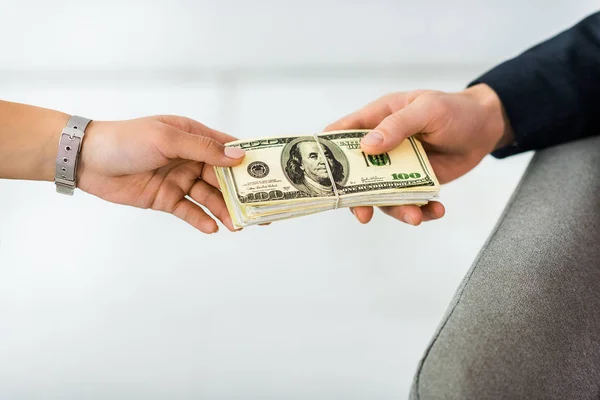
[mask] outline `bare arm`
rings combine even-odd
[[[93,121],[87,126],[77,168],[78,188],[110,202],[168,212],[184,220],[202,232],[213,233],[218,230],[217,224],[200,205],[204,206],[228,228],[234,230],[212,166],[233,166],[240,163],[244,155],[243,150],[223,147],[224,143],[236,139],[191,119],[178,116],[152,116],[133,120],[119,121]],[[61,112],[26,105],[0,101],[0,178],[47,181],[53,181],[59,137],[70,116]]]
[[[52,181],[54,176],[55,162],[60,134],[70,115],[57,111],[22,104],[0,101],[0,178]]]

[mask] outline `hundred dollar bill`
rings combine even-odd
[[[367,155],[360,149],[360,140],[369,130],[348,130],[321,133],[317,135],[298,136],[283,136],[235,141],[225,145],[231,147],[239,147],[247,152],[242,164],[230,168],[214,167],[225,199],[235,227],[240,227],[304,215],[336,208],[363,205],[380,205],[425,204],[439,195],[439,184],[420,142],[411,137],[391,152],[378,155]]]

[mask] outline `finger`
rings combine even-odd
[[[414,101],[402,109],[388,116],[361,140],[361,147],[364,152],[368,154],[381,154],[392,150],[398,146],[409,137],[418,133],[424,132],[432,117],[429,112],[430,103],[426,101]]]
[[[205,164],[205,165],[202,171],[201,178],[201,179],[217,189],[221,189],[213,166]]]
[[[371,129],[375,127],[385,118],[397,111],[405,107],[428,90],[416,90],[409,92],[401,92],[389,93],[370,103],[360,109],[333,123],[326,127],[325,131],[352,129]]]
[[[229,135],[211,128],[193,119],[185,117],[173,115],[162,115],[157,118],[164,123],[170,125],[184,132],[196,135],[207,136],[212,138],[223,144],[237,140],[235,137]]]
[[[242,160],[245,154],[244,150],[236,147],[226,147],[221,143],[210,137],[188,133],[166,125],[168,127],[164,131],[157,145],[160,151],[167,157],[172,159],[177,158],[201,162],[205,162],[215,166],[231,166],[238,165]]]
[[[198,180],[194,184],[190,190],[189,194],[192,199],[198,203],[204,206],[228,228],[232,232],[236,230],[233,225],[231,217],[222,196],[221,192],[204,181]]]
[[[342,130],[357,129],[371,129],[375,127],[378,123],[373,123],[369,124],[366,118],[367,115],[360,112],[356,111],[327,126],[324,130],[325,132],[330,131]],[[377,117],[379,113],[374,110],[373,118]],[[379,121],[388,115],[390,113],[383,115]]]
[[[410,225],[417,226],[421,223],[423,219],[423,215],[421,210],[419,206],[413,205],[403,205],[401,206],[390,206],[380,207],[381,210],[386,214],[396,219],[406,223]]]
[[[443,217],[445,213],[445,208],[441,202],[433,201],[421,207],[421,210],[423,214],[423,221],[435,220]]]
[[[361,206],[359,207],[355,207],[351,208],[352,213],[353,213],[356,218],[360,223],[364,224],[368,223],[372,219],[374,212],[373,207],[367,206]]]
[[[390,104],[393,93],[382,97],[374,101],[331,124],[326,127],[324,131],[354,129],[371,129],[378,125],[382,120],[393,112],[392,106]]]
[[[186,198],[182,198],[175,206],[171,212],[175,216],[185,221],[197,229],[204,233],[210,234],[218,232],[218,225],[201,207],[195,204]]]

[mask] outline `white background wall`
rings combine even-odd
[[[442,188],[447,217],[414,229],[378,214],[370,225],[360,226],[346,209],[231,233],[204,236],[170,215],[109,204],[79,191],[72,199],[55,194],[52,184],[0,180],[0,399],[393,399],[406,397],[416,365],[458,285],[493,226],[532,155],[526,154],[501,161],[489,158],[467,176]],[[458,91],[484,70],[565,28],[594,10],[595,2],[508,1],[489,3],[474,1],[358,1],[155,1],[149,2],[1,1],[0,6],[0,97],[100,119],[122,119],[160,113],[183,114],[240,137],[319,132],[328,123],[389,91],[423,88]],[[310,244],[311,251],[298,255],[297,241]]]

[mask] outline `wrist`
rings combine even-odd
[[[78,161],[77,168],[77,174],[76,172],[78,178],[77,187],[81,188],[80,185],[83,176],[83,178],[90,173],[89,169],[91,164],[90,161],[93,157],[92,152],[90,149],[95,141],[95,136],[97,136],[97,130],[102,126],[102,122],[91,120],[87,126],[85,132],[85,136],[81,144],[81,148]]]
[[[40,159],[40,163],[36,169],[39,180],[50,181],[54,181],[59,144],[62,131],[70,117],[68,114],[58,113],[52,118],[47,120],[47,121],[44,125],[43,135],[45,135],[44,145],[42,151],[43,156]]]
[[[79,162],[79,157],[85,132],[87,127],[91,121],[89,119],[75,115],[72,115],[69,119],[62,131],[58,147],[58,154],[56,159],[55,182],[57,192],[68,195],[73,195],[78,182],[77,170]]]
[[[505,110],[499,97],[495,91],[489,86],[485,84],[477,84],[465,90],[464,93],[475,100],[480,106],[483,111],[485,119],[483,133],[488,136],[489,149],[489,153],[506,146],[510,144],[514,141],[514,133]]]

